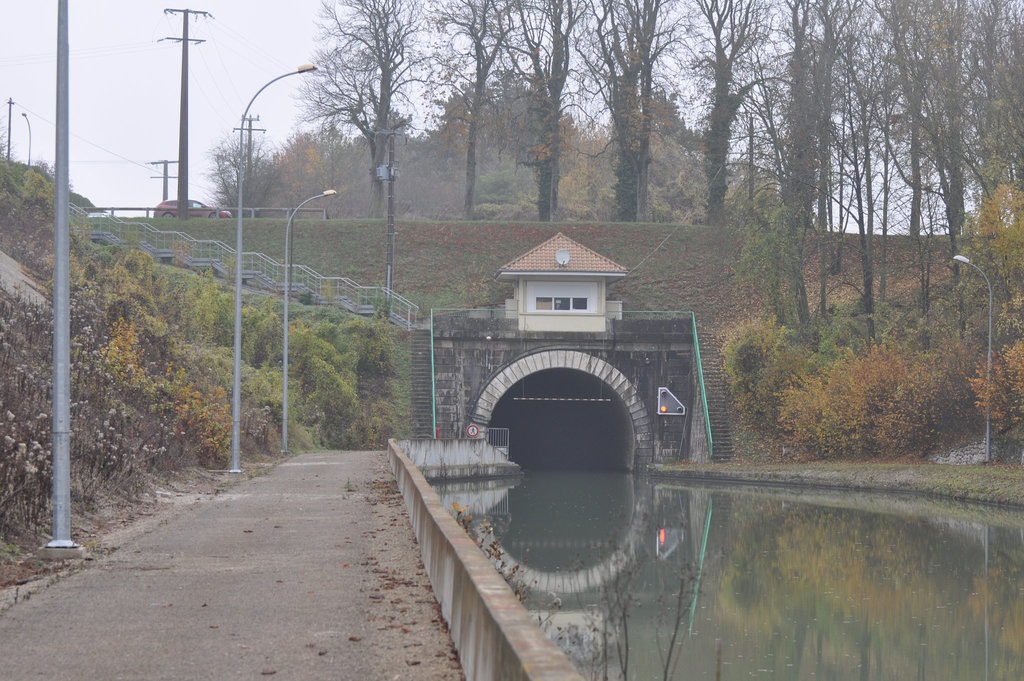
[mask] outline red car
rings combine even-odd
[[[214,207],[208,206],[198,201],[189,200],[189,217],[208,218],[230,218],[232,214]],[[160,203],[154,209],[154,217],[161,217],[165,218],[178,216],[177,200],[168,200]]]

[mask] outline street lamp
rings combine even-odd
[[[32,134],[30,121],[26,113],[23,112],[21,115],[25,119],[28,126],[28,166],[31,167],[31,156]]]
[[[992,359],[992,321],[993,299],[992,288],[989,279],[983,270],[972,262],[965,256],[958,254],[953,256],[954,261],[968,265],[978,271],[983,277],[988,288],[988,343],[987,358],[986,387],[991,390],[990,378]],[[985,456],[986,462],[991,461],[991,394],[986,401],[986,447]]]
[[[288,438],[287,434],[288,422],[288,378],[289,356],[289,300],[291,292],[292,280],[291,274],[292,266],[291,260],[292,248],[292,223],[295,215],[305,204],[318,198],[327,197],[336,195],[336,190],[330,189],[324,191],[301,202],[290,214],[286,225],[285,246],[285,274],[283,324],[283,378],[282,401],[282,453],[288,453]]]
[[[255,99],[270,85],[286,77],[316,70],[316,66],[312,64],[303,64],[294,71],[279,76],[264,84],[251,99],[242,115],[239,130],[239,146],[237,176],[238,201],[237,210],[236,243],[234,321],[233,366],[232,419],[232,455],[230,473],[240,473],[240,439],[241,383],[240,374],[241,348],[242,272],[243,226],[242,214],[244,167],[243,161],[244,153],[244,135],[246,118]]]

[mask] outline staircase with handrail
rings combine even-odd
[[[140,248],[161,262],[198,270],[211,270],[216,276],[227,278],[233,275],[237,250],[220,241],[197,239],[183,232],[160,230],[145,222],[124,220],[110,215],[93,216],[73,205],[71,214],[87,226],[90,239],[94,242]],[[384,308],[390,322],[405,328],[413,328],[416,323],[417,305],[385,287],[363,286],[346,277],[326,277],[304,265],[292,264],[291,289],[293,294],[305,295],[312,304],[335,305],[355,314],[369,316]],[[242,251],[241,258],[243,283],[250,290],[283,294],[285,286],[285,265],[262,253]]]

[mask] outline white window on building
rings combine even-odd
[[[526,282],[527,312],[593,313],[598,313],[597,297],[598,293],[598,283],[568,282],[564,283],[550,282]]]

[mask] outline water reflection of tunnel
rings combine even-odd
[[[512,386],[500,399],[491,414],[490,427],[510,429],[509,458],[528,470],[628,470],[634,436],[631,418],[621,398],[598,378],[586,372],[570,369],[554,368],[533,373]]]

